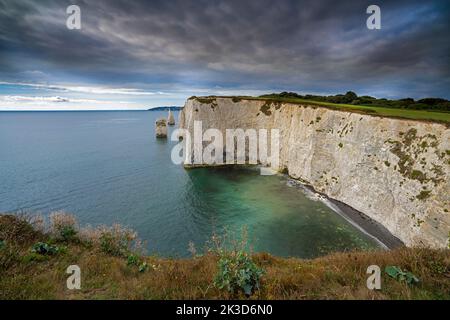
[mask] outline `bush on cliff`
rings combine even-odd
[[[377,98],[369,96],[358,96],[355,92],[349,91],[345,94],[340,94],[327,96],[311,95],[310,94],[302,95],[292,92],[287,92],[275,93],[259,96],[262,98],[275,98],[290,99],[298,99],[321,102],[325,102],[337,104],[349,104],[356,105],[380,107],[400,109],[419,110],[439,111],[450,112],[450,101],[440,98],[426,98],[418,100],[417,101],[411,98],[407,98],[395,100],[381,98]]]
[[[241,291],[248,297],[252,295],[256,290],[260,289],[260,277],[264,274],[264,270],[258,266],[253,260],[250,254],[245,250],[248,246],[246,232],[244,229],[240,240],[232,239],[228,243],[228,234],[222,237],[214,236],[212,240],[214,245],[211,251],[218,257],[217,268],[218,270],[214,279],[214,283],[217,288],[227,290],[230,294],[234,295]]]

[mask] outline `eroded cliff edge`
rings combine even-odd
[[[450,131],[445,124],[400,119],[386,118],[369,115],[329,109],[317,106],[232,98],[193,98],[188,100],[180,114],[180,127],[188,130],[193,134],[194,121],[202,121],[203,130],[214,128],[221,130],[225,137],[225,129],[241,128],[266,129],[280,129],[280,171],[287,172],[292,178],[302,180],[329,197],[345,203],[382,224],[394,235],[410,246],[447,247],[450,240]]]

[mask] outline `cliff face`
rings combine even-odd
[[[221,130],[225,137],[225,129],[280,129],[280,171],[287,171],[292,178],[303,180],[319,191],[360,211],[383,225],[408,246],[447,247],[450,232],[450,130],[442,124],[379,117],[312,106],[238,99],[234,98],[189,99],[180,115],[180,127],[188,130],[193,134],[194,121],[202,121],[203,130],[214,128]]]

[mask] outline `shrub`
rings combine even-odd
[[[99,228],[95,228],[90,225],[86,225],[79,229],[78,234],[78,238],[82,244],[90,246],[94,245],[99,243],[100,233],[100,232]]]
[[[144,262],[140,264],[138,269],[140,273],[141,272],[142,273],[148,270],[148,265],[144,260]]]
[[[76,219],[73,215],[60,211],[59,212],[55,212],[50,215],[50,234],[56,239],[66,241],[70,241],[75,240],[79,229]]]
[[[259,268],[253,260],[250,253],[246,252],[247,242],[245,229],[242,233],[242,240],[238,241],[232,240],[230,245],[228,245],[226,234],[221,240],[218,236],[213,237],[214,248],[212,250],[219,258],[217,265],[218,271],[214,280],[214,284],[217,288],[227,290],[230,294],[235,294],[241,291],[246,295],[249,296],[260,288],[260,279],[264,272],[263,268]]]
[[[139,264],[139,257],[137,255],[131,254],[127,257],[127,265],[130,266],[138,266]]]
[[[311,94],[302,95],[292,92],[288,92],[274,93],[260,96],[260,98],[283,99],[292,99],[290,100],[298,99],[321,102],[325,102],[341,104],[363,105],[367,105],[375,107],[394,108],[400,108],[414,110],[450,111],[450,103],[448,100],[439,98],[427,98],[416,101],[412,98],[408,98],[396,100],[392,100],[383,98],[378,99],[370,96],[358,96],[355,92],[349,91],[345,94],[341,94],[326,96],[311,95]],[[375,110],[366,110],[370,112]]]
[[[35,244],[34,244],[31,250],[33,254],[34,253],[35,253],[43,255],[56,255],[60,250],[60,248],[56,246],[50,245],[44,242],[39,242]]]
[[[60,230],[60,234],[63,239],[63,240],[68,241],[76,239],[76,236],[77,232],[73,227],[69,226],[65,226]]]
[[[0,215],[0,239],[11,243],[20,244],[28,244],[33,242],[42,235],[40,232],[35,230],[34,225],[35,219],[29,217],[25,215]]]
[[[148,270],[149,267],[146,261],[143,261],[143,259],[137,255],[133,254],[130,254],[127,258],[127,266],[132,267],[138,267],[138,271],[141,273],[142,273]]]
[[[215,285],[220,289],[224,289],[233,294],[240,290],[242,290],[248,297],[256,290],[260,288],[260,279],[264,272],[263,270],[257,266],[246,252],[238,251],[222,255],[219,260],[218,265],[218,269],[219,269],[214,281]]]
[[[5,241],[4,240],[0,240],[0,272],[9,268],[15,264],[19,259],[19,251],[17,247],[11,245]]]
[[[136,244],[137,234],[130,229],[125,228],[117,224],[116,224],[111,227],[104,227],[100,228],[100,232],[99,241],[101,250],[106,253],[111,255],[118,256],[126,257],[129,253],[133,251],[133,245]]]
[[[103,226],[93,227],[89,225],[82,228],[76,229],[77,238],[83,245],[90,246],[95,246],[105,253],[129,259],[133,260],[133,255],[135,254],[139,255],[144,253],[143,244],[138,238],[136,233],[131,229],[126,228],[118,224],[114,224],[113,226]],[[70,236],[71,229],[60,229],[63,234],[67,231]]]

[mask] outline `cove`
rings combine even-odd
[[[163,112],[121,112],[19,112],[2,113],[0,117],[0,182],[0,212],[39,212],[46,215],[55,210],[62,210],[75,214],[82,225],[89,224],[94,225],[119,223],[134,229],[145,242],[148,253],[168,257],[190,257],[189,243],[193,243],[199,254],[214,233],[221,234],[226,231],[239,236],[241,228],[246,228],[253,251],[288,257],[312,258],[332,252],[356,249],[368,250],[379,248],[379,244],[334,211],[321,200],[290,184],[284,175],[261,176],[257,168],[203,168],[187,170],[170,162],[170,153],[176,142],[158,140],[153,136],[155,119],[167,115]]]

